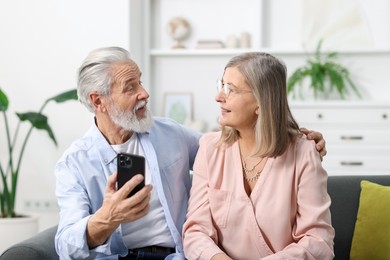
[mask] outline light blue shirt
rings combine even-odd
[[[55,167],[56,181],[56,193],[60,210],[60,220],[55,240],[56,250],[61,259],[117,259],[118,255],[125,256],[128,250],[122,239],[121,226],[116,229],[104,244],[89,250],[86,239],[86,230],[88,219],[101,207],[104,197],[108,177],[117,170],[116,163],[116,153],[94,123],[84,136],[80,139],[75,141],[65,152]],[[192,168],[198,148],[200,134],[169,119],[155,117],[152,129],[147,133],[137,134],[144,152],[154,184],[153,189],[157,189],[159,200],[164,209],[165,217],[170,231],[176,245],[176,253],[167,258],[184,259],[181,235],[182,229],[186,214],[191,183],[189,172]]]

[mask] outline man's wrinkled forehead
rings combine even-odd
[[[112,75],[115,80],[135,80],[135,79],[139,80],[141,73],[136,63],[131,61],[126,61],[128,62],[125,62],[113,64],[111,71]]]

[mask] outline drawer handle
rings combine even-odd
[[[363,140],[363,136],[341,136],[341,139],[344,140]]]
[[[341,165],[344,166],[362,166],[363,164],[363,162],[346,162],[345,161],[341,162]]]
[[[388,116],[385,112],[382,116],[383,119],[387,119],[388,117]]]

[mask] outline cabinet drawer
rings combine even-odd
[[[303,126],[310,123],[339,123],[343,124],[354,123],[366,123],[386,124],[390,125],[390,109],[358,109],[360,108],[352,109],[340,109],[334,108],[318,109],[314,108],[310,109],[292,108],[292,113],[295,119]]]
[[[348,128],[338,129],[333,128],[329,129],[329,128],[322,130],[320,127],[314,130],[321,131],[328,145],[341,145],[357,147],[367,145],[390,146],[390,129],[356,129],[352,127]]]
[[[390,175],[390,171],[385,169],[375,169],[355,168],[330,168],[330,166],[327,170],[328,175]]]
[[[389,154],[380,154],[376,156],[371,155],[367,156],[359,155],[351,155],[348,154],[344,155],[336,155],[338,156],[330,155],[325,157],[323,161],[323,167],[328,171],[328,175],[332,170],[343,171],[354,171],[352,170],[367,171],[369,175],[369,171],[386,171],[390,175],[390,165],[388,162],[390,158]]]
[[[325,158],[337,158],[344,159],[377,158],[381,158],[381,160],[388,161],[390,160],[390,145],[383,146],[375,145],[368,145],[362,146],[358,145],[354,146],[343,146],[332,144],[327,144],[327,151],[328,153]]]

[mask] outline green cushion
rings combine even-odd
[[[351,260],[361,260],[373,259],[377,260],[384,259],[390,259],[390,186],[384,186],[364,180],[361,180],[361,190],[359,207],[353,237],[350,255]]]

